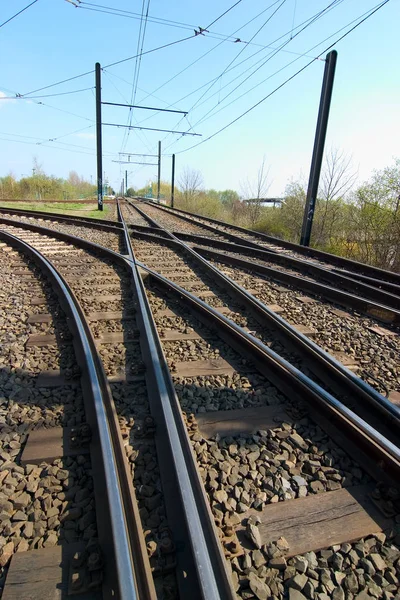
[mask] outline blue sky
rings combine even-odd
[[[281,195],[289,181],[308,176],[324,66],[324,60],[317,60],[248,114],[208,141],[202,142],[248,110],[317,56],[325,57],[325,49],[358,22],[362,15],[380,4],[377,0],[241,0],[223,16],[235,1],[204,2],[103,0],[83,1],[78,9],[65,0],[40,0],[0,29],[0,98],[0,115],[0,176],[13,172],[17,177],[31,173],[34,156],[47,173],[65,177],[71,169],[88,178],[96,179],[94,72],[35,93],[31,92],[92,70],[97,60],[102,66],[102,92],[104,101],[137,104],[188,111],[187,118],[179,114],[103,106],[103,121],[198,133],[203,137],[195,137],[144,131],[103,127],[104,170],[112,186],[117,187],[127,167],[130,185],[140,187],[156,176],[156,166],[119,165],[120,152],[156,154],[158,139],[163,141],[162,179],[170,180],[171,153],[176,152],[177,180],[186,166],[201,171],[206,188],[240,190],[245,179],[254,180],[264,155],[270,170],[270,195]],[[352,156],[361,181],[369,177],[373,170],[388,166],[399,153],[398,141],[400,137],[399,113],[400,83],[398,63],[400,8],[399,0],[391,0],[335,46],[338,58],[326,148],[339,147]],[[27,5],[31,0],[16,0],[0,3],[0,24]],[[175,45],[108,67],[115,62],[188,37]],[[194,35],[193,28],[206,27],[218,18],[205,35]],[[140,18],[143,5],[149,16],[145,28]],[[130,160],[153,162],[153,158],[134,157]],[[310,25],[308,21],[321,11],[321,16]],[[116,10],[134,13],[108,14]],[[16,93],[26,96],[15,100]]]

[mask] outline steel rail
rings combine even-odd
[[[95,250],[125,264],[125,259],[119,254],[109,249],[94,243],[78,237],[48,229],[36,225],[10,221],[10,220],[0,218],[0,223],[3,222],[10,225],[44,233],[47,235],[61,239],[65,241],[71,241],[76,245],[89,250]],[[352,299],[350,294],[333,289],[329,290],[327,287],[319,284],[314,284],[321,287],[321,290],[326,289],[331,295],[332,300],[341,304],[345,304],[343,298],[346,298],[347,302]],[[291,282],[296,284],[296,280],[303,285],[306,283],[314,283],[285,273],[285,279],[290,278]],[[384,307],[380,307],[380,312],[386,311],[386,313],[391,314],[391,319],[393,320],[393,311]],[[273,273],[273,276],[278,275],[282,275],[283,272],[270,269]],[[353,300],[357,301],[357,309],[360,309],[359,303],[360,299],[354,295]],[[362,382],[362,380],[358,378],[350,371],[351,376]],[[348,371],[344,366],[338,363],[342,370]],[[388,408],[392,410],[394,405],[390,403]],[[226,256],[222,254],[217,257],[221,259]],[[326,356],[330,357],[334,362],[338,362],[329,355]],[[371,389],[377,394],[379,393],[371,387]],[[388,402],[382,395],[381,397],[384,401]],[[293,333],[300,335],[294,329]],[[325,355],[326,353],[321,349],[319,350]],[[196,250],[204,252],[201,248]],[[378,306],[375,308],[376,312],[379,308]],[[153,234],[153,238],[158,239]],[[169,234],[172,240],[172,234]],[[235,259],[236,262],[241,259]],[[309,343],[312,342],[306,338]],[[267,267],[263,267],[263,269],[267,269]],[[363,384],[368,385],[364,381]],[[179,240],[176,241],[180,244]]]
[[[281,247],[298,252],[298,253],[313,257],[337,266],[350,269],[353,268],[356,273],[361,273],[385,281],[400,284],[400,274],[363,263],[350,259],[342,257],[309,247],[305,247],[295,243],[284,240],[259,232],[204,216],[179,209],[157,204],[145,198],[137,197],[140,199],[162,210],[173,213],[180,213],[211,222],[221,226],[230,228],[249,235],[254,236]],[[197,224],[192,218],[192,223]]]
[[[8,225],[13,227],[32,231],[67,242],[72,243],[79,247],[92,251],[107,252],[116,260],[124,260],[125,255],[121,254],[94,242],[89,241],[81,237],[51,229],[34,224],[16,221],[0,217],[0,224]],[[119,233],[122,233],[122,230],[118,230]]]
[[[400,325],[400,311],[377,302],[365,299],[352,293],[337,289],[322,283],[305,279],[300,276],[285,272],[278,269],[257,263],[253,263],[245,259],[229,255],[213,250],[199,246],[193,246],[193,249],[201,255],[227,264],[239,266],[251,272],[266,275],[280,282],[291,285],[311,294],[315,295],[319,295],[331,301],[346,307],[357,310],[369,316],[393,325]]]
[[[227,232],[223,232],[210,225],[195,222],[190,218],[179,214],[179,218],[188,222],[194,225],[214,233],[218,233],[219,236],[224,237],[228,240],[236,244],[240,244],[252,248],[258,249],[259,245],[254,242],[249,241]],[[144,217],[150,222],[154,224],[153,226],[162,228],[159,224],[155,225],[157,222],[149,216],[136,205],[133,205],[129,199],[126,199],[131,205],[134,208]],[[149,205],[161,208],[159,204],[148,203]]]
[[[21,249],[33,259],[39,267],[50,279],[69,321],[69,325],[73,330],[73,338],[83,375],[82,382],[85,392],[84,397],[86,417],[92,431],[91,451],[96,503],[96,512],[100,543],[106,558],[103,597],[122,600],[155,600],[156,595],[147,554],[138,508],[126,459],[121,435],[112,396],[101,360],[81,306],[64,278],[47,258],[32,246],[16,236],[4,231],[0,230],[0,238]]]
[[[112,221],[82,216],[72,216],[44,211],[39,211],[24,209],[9,208],[0,206],[0,213],[18,215],[43,219],[52,220],[85,226],[91,226],[95,228],[118,233],[121,228],[120,224],[116,221]]]
[[[210,238],[178,232],[173,233],[180,240],[205,246],[204,253],[210,246],[217,248],[233,253],[271,262],[296,271],[307,274],[314,278],[318,278],[326,282],[322,285],[330,284],[331,289],[339,289],[353,295],[358,295],[359,298],[369,302],[381,305],[385,305],[387,308],[395,310],[400,309],[400,297],[396,295],[361,282],[335,273],[331,270],[284,255],[269,252],[269,250],[261,249],[255,249]],[[311,287],[321,285],[316,281],[310,281]],[[259,263],[253,265],[253,270],[259,266]],[[289,276],[293,274],[280,271]],[[338,288],[331,287],[336,283]]]
[[[299,402],[305,399],[314,408],[318,407],[338,428],[342,432],[350,433],[350,443],[357,439],[357,444],[368,457],[373,459],[378,467],[396,479],[400,474],[400,448],[388,440],[369,424],[333,396],[272,350],[266,346],[259,340],[245,331],[215,309],[183,288],[139,262],[138,264],[144,272],[148,273],[162,289],[171,291],[193,309],[202,321],[209,325],[224,339],[228,339],[233,346],[239,349],[240,353],[247,352],[261,373],[265,376],[267,366],[270,370],[266,376],[288,397],[293,398],[294,395]],[[365,463],[368,471],[368,459]]]
[[[269,261],[297,271],[323,280],[332,285],[335,285],[344,290],[351,293],[355,293],[361,297],[387,306],[396,309],[400,309],[400,297],[394,294],[357,280],[340,274],[320,266],[292,257],[286,255],[273,252],[263,248],[251,248],[247,246],[243,246],[209,238],[205,238],[199,242],[209,246],[220,247],[231,252],[243,254]],[[182,240],[198,242],[200,238],[195,235],[177,232],[173,232],[175,236]]]
[[[313,276],[319,277],[332,284],[337,284],[342,288],[352,293],[355,291],[366,298],[394,308],[400,308],[400,298],[397,294],[387,291],[385,285],[377,286],[370,277],[366,282],[360,277],[353,278],[351,272],[347,275],[336,270],[323,267],[298,258],[288,256],[271,249],[267,249],[255,243],[233,236],[232,241],[236,249],[231,245],[232,252],[238,252],[237,245],[243,254],[254,254],[272,262],[284,265],[299,271],[304,271],[309,273]],[[173,231],[172,233],[179,239],[188,241],[195,240],[199,241],[201,236]],[[229,242],[205,237],[203,241],[209,245],[218,246],[229,248]],[[158,225],[155,220],[148,216],[135,205],[135,209],[152,222],[154,226]],[[187,217],[179,215],[179,217],[197,226],[193,220]],[[204,225],[204,227],[212,231],[220,233],[220,231],[210,226]],[[394,285],[387,282],[387,286]],[[151,204],[160,208],[160,206]],[[203,227],[202,223],[199,227]]]
[[[237,246],[232,246],[227,242],[186,234],[176,233],[172,234],[180,241],[197,241],[206,246],[199,246],[193,245],[189,247],[202,256],[228,264],[242,267],[251,272],[267,276],[281,282],[295,287],[305,292],[323,297],[329,301],[337,303],[348,308],[357,310],[373,318],[395,325],[400,324],[400,311],[371,300],[366,300],[350,292],[343,291],[325,284],[303,278],[299,275],[292,274],[263,264],[250,262],[250,260],[225,254],[217,250],[210,250],[209,245],[237,253]],[[146,227],[135,225],[128,225],[131,231],[138,234],[147,233],[160,240],[166,237],[167,231],[157,230],[153,227]],[[242,253],[251,252],[247,247],[242,247]]]
[[[135,232],[140,238],[150,241],[157,241],[185,251],[201,265],[214,281],[218,281],[222,286],[235,300],[240,299],[248,309],[254,312],[258,321],[267,326],[273,325],[287,342],[293,345],[297,352],[312,360],[311,369],[318,377],[326,383],[336,387],[340,385],[341,393],[352,399],[356,396],[361,405],[366,401],[374,413],[369,415],[371,419],[376,417],[376,410],[378,410],[387,427],[388,435],[397,442],[399,438],[400,424],[400,409],[367,383],[357,376],[314,342],[301,333],[233,280],[207,261],[192,248],[173,238],[169,239],[160,238],[144,233]]]
[[[400,283],[398,284],[388,282],[368,276],[357,273],[352,272],[344,269],[339,269],[333,268],[332,271],[339,274],[347,276],[378,288],[380,288],[398,296],[400,296]]]
[[[172,466],[175,472],[173,491],[180,526],[185,525],[185,539],[189,541],[177,556],[178,560],[182,563],[178,575],[185,591],[183,597],[206,600],[234,600],[236,596],[233,590],[220,544],[202,482],[197,469],[194,455],[182,416],[180,406],[158,334],[131,244],[129,232],[118,204],[118,213],[124,228],[131,261],[133,279],[138,298],[138,314],[143,334],[143,341],[146,346],[145,358],[151,384],[153,409],[152,413],[158,421],[157,430],[167,436],[168,444],[164,446],[165,451],[164,460],[170,471]],[[170,518],[171,506],[167,504],[167,513]],[[158,454],[160,460],[163,456]]]

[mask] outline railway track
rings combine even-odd
[[[173,231],[174,219],[178,224],[178,231],[174,232],[178,238],[193,246],[196,250],[208,258],[212,257],[212,252],[223,253],[222,259],[230,264],[241,264],[255,272],[272,273],[278,281],[296,284],[308,293],[316,290],[324,295],[329,299],[347,298],[347,303],[350,307],[360,309],[387,322],[400,322],[400,315],[385,311],[385,306],[392,308],[398,313],[400,308],[400,286],[392,282],[386,282],[368,277],[361,276],[362,280],[348,272],[344,273],[328,268],[324,264],[311,260],[304,260],[264,248],[254,243],[247,246],[242,246],[246,241],[235,236],[230,241],[221,239],[218,234],[214,237],[213,232],[207,236],[197,234],[198,226],[187,225],[186,220],[182,232],[182,227],[179,223],[179,217],[164,214],[165,208],[150,206],[136,203],[135,208],[143,214],[153,226],[159,227],[162,223],[169,231]],[[217,232],[212,225],[205,226]],[[213,255],[218,258],[218,254]]]
[[[306,256],[314,263],[331,267],[338,267],[340,271],[351,273],[355,279],[371,283],[375,279],[375,284],[385,289],[385,284],[391,282],[398,286],[400,282],[400,275],[395,273],[352,260],[283,240],[258,232],[192,213],[146,201],[146,204],[173,216],[175,223],[184,222],[225,234],[231,234],[238,237],[251,245],[256,245],[272,251],[279,252],[300,259]]]
[[[330,549],[320,553],[315,551],[318,545],[326,545],[331,536],[326,521],[333,516],[329,511],[337,501],[335,518],[353,502],[358,492],[366,500],[367,479],[357,480],[357,486],[343,489],[340,484],[340,474],[327,456],[327,464],[318,462],[319,445],[323,446],[322,456],[337,445],[327,433],[327,423],[324,419],[323,431],[309,420],[309,414],[298,398],[294,399],[295,387],[285,387],[280,376],[274,377],[272,365],[266,360],[267,348],[263,345],[264,360],[259,363],[254,352],[246,352],[247,345],[242,332],[233,335],[240,307],[232,307],[231,299],[195,269],[193,257],[179,255],[175,244],[132,230],[132,242],[136,259],[142,263],[149,300],[178,395],[187,418],[187,424],[217,525],[222,529],[221,538],[231,563],[235,590],[240,597],[309,597],[315,593],[338,597],[373,588],[375,581],[371,585],[353,572],[355,566],[345,556],[355,548],[347,541],[336,538]],[[367,536],[360,543],[380,551],[378,539],[387,540],[379,535]],[[312,447],[314,472],[305,476],[309,468],[301,463],[305,453],[308,459]],[[182,332],[182,339],[173,341],[172,333],[178,329]],[[321,464],[328,476],[315,476]],[[317,540],[317,530],[323,520],[322,539]],[[363,478],[363,470],[358,464],[353,472]],[[247,333],[249,346],[255,344],[255,339]],[[282,453],[279,440],[288,440]],[[332,564],[338,565],[339,572],[334,576]],[[317,507],[324,503],[323,518]],[[312,409],[312,420],[316,418],[315,403]],[[358,536],[353,532],[346,531],[349,538]],[[284,500],[295,499],[287,508]],[[351,456],[360,456],[354,446]],[[325,502],[333,502],[329,509]]]
[[[221,262],[216,260],[213,266],[160,228],[144,225],[144,215],[121,203],[116,231],[96,230],[89,224],[68,223],[69,233],[53,223],[1,218],[0,236],[13,236],[40,251],[59,270],[77,298],[111,391],[124,448],[123,462],[138,503],[139,525],[146,547],[140,558],[148,562],[158,598],[288,598],[292,600],[336,598],[396,597],[400,572],[399,491],[398,411],[372,387],[319,352],[308,336],[279,325],[281,318],[264,304],[266,297],[246,293],[236,285],[243,282],[239,268],[221,274]],[[52,320],[50,328],[34,334],[31,343],[43,342],[42,348],[50,349],[58,337]],[[38,312],[45,325],[51,315],[46,309]],[[287,312],[295,312],[290,303],[278,297]],[[307,316],[318,310],[306,301]],[[121,217],[134,222],[131,229]]]
[[[2,541],[1,568],[6,569],[11,561],[3,598],[30,597],[31,593],[55,594],[60,586],[64,592],[88,593],[91,598],[100,598],[102,589],[106,597],[144,597],[156,597],[145,552],[138,553],[138,548],[145,547],[144,537],[137,523],[138,510],[130,476],[126,467],[121,433],[115,415],[115,407],[99,356],[79,303],[62,275],[46,257],[29,243],[16,236],[18,229],[9,227],[9,231],[1,230],[1,249],[12,293],[13,321],[20,326],[19,336],[7,331],[3,355],[4,377],[2,383],[4,429],[3,427],[2,480]],[[49,245],[40,238],[41,249],[54,256],[57,252],[53,244]],[[51,333],[26,334],[44,323]],[[45,307],[49,313],[35,312],[38,306]],[[36,575],[46,567],[43,578]],[[7,445],[12,451],[12,458],[6,452]],[[4,332],[5,324],[3,312],[2,327]]]
[[[286,327],[290,327],[290,323],[297,325],[297,331],[315,339],[328,352],[333,353],[336,358],[357,372],[372,385],[397,402],[400,382],[397,359],[400,350],[398,331],[390,327],[383,328],[374,319],[365,319],[359,313],[351,314],[334,304],[332,300],[353,309],[360,310],[373,317],[377,316],[389,322],[400,322],[398,311],[356,297],[315,282],[311,285],[304,286],[305,280],[293,275],[284,278],[276,277],[276,271],[260,263],[249,263],[248,259],[239,258],[239,254],[216,252],[205,247],[191,245],[192,250],[210,260],[242,287],[251,291],[251,295],[271,307],[260,311],[270,332],[260,334],[265,343],[278,343],[278,351],[282,352],[282,346],[279,340],[279,329],[271,329],[271,312],[275,314],[275,321],[279,321],[278,315],[285,316]],[[296,294],[286,283],[295,284],[301,291],[312,292],[313,297]],[[250,320],[249,327],[253,330],[260,326]],[[157,243],[166,245],[168,243],[154,240],[153,247],[157,249]],[[177,259],[172,250],[168,250],[174,263]],[[240,323],[246,323],[248,315],[242,315]],[[175,273],[175,281],[182,279],[182,274]],[[220,277],[221,286],[225,285],[227,281]],[[321,302],[321,296],[331,302]],[[254,309],[250,301],[247,306]],[[154,257],[154,266],[158,257]],[[285,283],[285,287],[276,284]],[[269,285],[265,286],[267,280]]]

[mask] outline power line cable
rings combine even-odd
[[[214,133],[204,140],[186,149],[176,152],[176,154],[180,154],[200,145],[208,141],[238,121],[257,107],[270,97],[314,63],[318,59],[313,59],[310,61],[264,97],[226,125]],[[391,0],[384,0],[383,2],[372,9],[366,17],[365,17],[344,34],[323,50],[321,53],[322,54],[328,51],[347,36],[390,1]]]
[[[293,32],[289,40],[284,41],[281,45],[268,55],[266,59],[264,58],[256,62],[253,66],[254,67],[263,61],[261,65],[251,73],[235,88],[225,96],[222,102],[247,80],[252,76],[263,66],[276,55],[278,54],[281,49],[289,43],[303,31],[345,0],[334,0],[323,9],[316,13],[311,17],[307,19],[296,27],[298,30],[294,37]],[[205,113],[195,124],[195,126],[218,113],[237,100],[238,98],[213,113],[211,112],[219,106],[220,102],[219,102]],[[240,78],[243,74],[242,72],[222,88],[223,89],[231,85],[235,80]],[[207,98],[199,105],[203,104],[220,92],[217,91],[208,98]],[[278,37],[273,43],[275,43],[280,39],[284,38],[290,31]],[[176,140],[168,146],[168,148],[175,143],[177,143]],[[316,60],[320,57],[311,57]],[[243,72],[248,74],[248,69]],[[297,59],[290,63],[296,62]],[[178,127],[180,122],[175,126]],[[241,98],[244,94],[238,97]],[[304,55],[300,55],[301,58]]]
[[[39,0],[33,0],[30,4],[25,7],[11,17],[1,24],[0,23],[0,28],[2,27],[18,16],[29,8]]]
[[[239,4],[243,0],[239,0],[231,6],[207,26],[205,29],[209,29],[210,28],[218,21],[222,18],[229,12]]]
[[[75,7],[101,13],[133,19],[137,20],[141,20],[141,14],[112,7],[86,2],[81,2]],[[149,17],[149,22],[161,25],[170,26],[181,29],[190,30],[196,29],[196,25],[161,18],[152,16],[154,17]],[[207,31],[209,37],[216,39],[226,38],[226,35],[220,33]],[[239,0],[216,19],[212,22],[215,23],[243,0]],[[205,28],[201,28],[202,31],[209,30],[211,26],[209,25]],[[95,7],[93,8],[87,8],[89,7]]]
[[[35,93],[63,84],[94,73],[96,71],[93,69],[85,72],[62,80],[56,82],[31,91],[24,94],[19,94],[20,97],[28,96]],[[195,34],[188,36],[163,45],[149,50],[142,53],[142,55],[146,55],[166,48],[183,42],[196,37]],[[108,68],[127,62],[136,58],[136,55],[134,55],[109,64],[104,66],[103,68]]]
[[[301,55],[292,61],[288,63],[251,88],[247,90],[239,96],[234,99],[223,107],[208,116],[207,115],[196,123],[196,126],[214,116],[231,105],[238,100],[242,98],[247,95],[261,85],[265,83],[273,77],[281,72],[296,62],[301,58],[308,57],[308,53],[316,49],[316,48],[342,31],[369,13],[371,11],[367,11],[351,21],[344,26],[322,40],[312,47],[302,55]],[[321,59],[319,55],[315,60],[321,60],[325,61],[325,59]]]
[[[143,25],[144,10],[145,6],[145,0],[142,0],[142,5],[139,30],[137,43],[136,56],[133,76],[131,96],[131,100],[130,104],[133,104],[133,94],[137,70],[141,37]],[[129,130],[124,130],[122,144],[121,148],[123,149],[125,144],[127,140],[127,136],[129,135]],[[129,111],[127,122],[131,124],[131,118],[132,108],[130,108]]]
[[[134,74],[134,78],[132,88],[131,100],[131,104],[135,104],[137,89],[139,78],[145,38],[147,26],[149,11],[150,4],[150,0],[147,0],[147,4],[146,13],[144,20],[142,37],[140,42],[140,31],[139,36],[138,44],[140,43],[140,51],[138,59],[136,63],[136,73]],[[124,150],[129,139],[131,129],[128,129],[126,134],[125,143],[123,144]],[[132,125],[133,115],[133,110],[131,107],[129,110],[129,125]],[[143,1],[143,10],[144,8],[144,0]]]
[[[183,73],[216,49],[225,42],[229,38],[225,38],[227,39],[221,41],[212,48],[204,53],[199,57],[193,61],[183,69],[156,88],[153,92],[154,93],[158,91],[167,85],[177,77]],[[229,37],[230,38],[234,37],[237,33],[247,26],[256,19],[266,12],[272,7],[280,1],[278,0],[274,0],[274,2],[264,9],[254,17],[248,21],[243,25],[234,31]],[[147,97],[142,98],[141,101],[146,101]]]
[[[37,96],[22,96],[18,94],[14,96],[2,97],[0,97],[0,100],[16,100],[21,99],[25,100],[32,99],[36,99],[52,97],[68,95],[95,89],[93,86],[91,87],[75,90],[74,90],[67,92],[52,94]]]
[[[200,101],[209,91],[214,85],[218,79],[222,78],[226,72],[243,52],[247,48],[247,44],[241,48],[241,49],[237,55],[232,59],[219,76],[216,81],[210,84],[208,88],[200,97],[191,108],[189,111],[193,110]],[[268,18],[254,34],[249,41],[252,41],[260,32],[271,20],[285,3],[287,0],[282,0],[278,7],[274,11]]]
[[[34,104],[50,108],[57,111],[62,112],[90,122],[95,124],[95,120],[77,114],[70,111],[65,110],[34,99],[29,98],[25,98],[24,96],[19,93],[12,90],[6,89],[8,88],[3,88],[9,93],[15,94],[15,98],[9,98],[13,100],[20,99],[25,99]]]
[[[271,45],[274,44],[291,33],[291,29],[287,31],[274,40],[268,45],[261,48],[248,57],[243,60],[239,63],[226,71],[227,73],[237,68],[253,58],[265,49],[271,48],[274,50],[278,49]],[[295,29],[299,29],[304,25],[313,21],[315,17],[323,13],[326,14],[345,0],[334,0],[328,8],[322,10],[305,20],[295,27]],[[172,104],[167,105],[167,108],[174,106],[202,89],[211,83],[218,80],[219,76],[218,76],[200,86],[191,92],[180,98]],[[246,23],[246,27],[250,22],[254,20],[279,1],[278,0],[265,9],[255,17]],[[243,73],[241,73],[222,88],[223,89],[241,77]],[[307,56],[307,54],[301,53],[293,53],[301,57],[306,56],[310,58],[319,58],[314,56]],[[140,124],[154,117],[154,115],[150,115],[139,122]],[[254,64],[253,67],[260,63],[265,58],[262,58]],[[285,52],[282,48],[284,46],[281,44],[278,48]],[[248,68],[243,72],[248,74]],[[210,98],[213,97],[214,93]]]
[[[334,2],[330,3],[327,7],[318,13],[301,28],[295,35],[291,35],[289,39],[283,42],[282,45],[269,55],[257,68],[247,75],[248,76],[233,89],[229,93],[225,95],[223,99],[211,108],[200,120],[195,123],[195,126],[209,118],[208,115],[222,102],[223,102],[240,87],[247,81],[266,64],[279,53],[280,49],[288,44],[305,30],[313,24],[327,12],[331,8],[341,2],[343,0],[334,0]],[[223,109],[219,109],[215,114],[221,111]],[[298,58],[290,63],[296,62]],[[232,84],[233,80],[228,85]]]

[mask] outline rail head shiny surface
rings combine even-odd
[[[155,324],[147,299],[143,282],[138,270],[139,263],[135,259],[130,239],[130,234],[118,202],[118,213],[125,230],[129,256],[134,262],[132,269],[137,294],[155,379],[153,383],[156,387],[164,417],[172,458],[177,476],[177,482],[184,512],[183,516],[190,533],[190,541],[194,556],[201,596],[205,600],[234,600],[235,596],[225,570],[224,561],[214,529],[209,509],[204,503],[204,490],[201,494],[202,485],[193,461],[193,454],[182,418],[181,413]]]
[[[218,322],[235,332],[235,335],[250,343],[256,349],[278,365],[293,377],[293,381],[301,383],[312,392],[316,395],[328,406],[336,410],[342,417],[349,421],[367,437],[376,444],[400,466],[400,448],[388,440],[369,424],[316,383],[305,375],[285,359],[280,356],[259,340],[247,332],[203,301],[180,286],[141,263],[137,263],[153,277],[183,297],[188,299],[193,304],[197,304],[204,312],[210,314],[215,321],[217,327]]]

